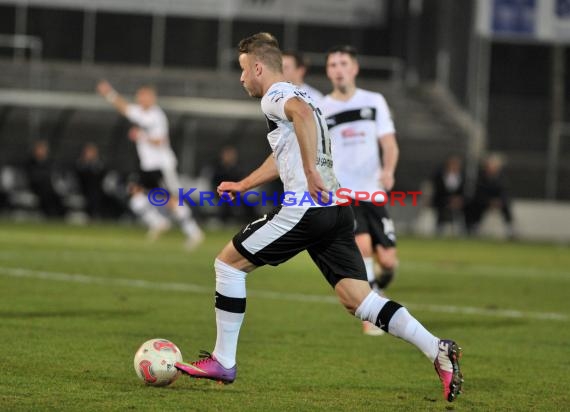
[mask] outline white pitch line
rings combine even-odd
[[[213,288],[189,283],[163,282],[150,281],[139,279],[113,278],[99,277],[81,274],[70,274],[66,273],[41,271],[19,268],[0,267],[0,275],[7,277],[20,278],[27,278],[85,284],[93,284],[108,287],[114,286],[180,292],[187,292],[213,295]],[[551,312],[526,312],[515,310],[493,309],[461,306],[422,304],[406,303],[407,307],[422,311],[445,313],[486,316],[504,318],[527,319],[561,321],[565,322],[569,320],[569,315]],[[297,293],[285,293],[261,290],[248,290],[248,295],[265,299],[301,302],[311,302],[331,304],[339,304],[335,296],[314,295]]]
[[[523,278],[543,281],[546,280],[566,283],[570,282],[570,271],[555,270],[547,268],[524,266],[517,266],[485,265],[469,263],[451,262],[450,263],[407,260],[401,263],[400,269],[408,273],[420,271],[436,271],[446,273],[452,273],[456,276],[476,276],[488,278]],[[47,260],[63,260],[73,262],[88,259],[110,262],[141,262],[141,260],[156,260],[154,255],[145,255],[136,250],[119,252],[74,250],[55,253],[51,251],[34,251],[34,256]],[[0,251],[0,260],[4,260],[5,265],[13,262],[18,265],[22,259],[22,253],[14,251]],[[168,256],[169,262],[187,262],[189,257],[174,253]]]

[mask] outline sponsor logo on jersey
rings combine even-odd
[[[346,128],[342,130],[341,134],[343,138],[366,137],[366,133],[363,131],[359,131],[355,129],[351,128]]]
[[[360,115],[362,119],[372,119],[373,117],[373,110],[370,108],[362,108],[360,111]]]
[[[284,98],[284,92],[281,90],[275,90],[271,92],[267,95],[271,97],[271,101],[274,103],[276,103],[280,101],[280,100]]]

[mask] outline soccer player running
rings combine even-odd
[[[283,73],[286,80],[292,83],[308,93],[312,100],[317,103],[323,98],[323,94],[318,90],[304,82],[304,80],[307,70],[307,64],[303,56],[300,52],[292,51],[282,51]]]
[[[165,114],[157,104],[156,90],[151,86],[143,86],[138,89],[136,95],[136,104],[130,104],[126,99],[119,95],[107,81],[103,80],[97,84],[97,91],[134,125],[129,132],[129,138],[135,143],[140,163],[139,182],[131,185],[130,190],[131,197],[129,204],[132,211],[149,227],[149,239],[154,240],[164,231],[170,229],[170,221],[158,212],[155,206],[151,205],[145,192],[157,188],[166,188],[171,196],[167,206],[171,215],[179,224],[182,231],[186,236],[186,248],[191,250],[201,243],[204,237],[203,233],[192,216],[188,206],[178,206],[178,199],[177,195],[180,185],[176,169],[177,163],[175,155],[170,146],[168,120]]]
[[[355,82],[359,69],[355,48],[348,46],[339,46],[331,48],[327,54],[326,71],[334,90],[322,99],[319,106],[326,118],[332,141],[335,173],[342,187],[352,190],[351,197],[355,198],[354,191],[363,191],[371,194],[380,191],[388,192],[393,188],[395,171],[398,159],[398,145],[396,141],[394,125],[386,102],[381,94],[357,88]],[[356,220],[356,242],[364,260],[368,281],[373,289],[380,294],[392,281],[397,264],[395,226],[384,206],[374,204],[372,200],[381,203],[386,200],[381,194],[377,199],[366,201],[360,201],[358,206],[353,203]],[[363,321],[363,333],[370,335],[381,335],[383,331],[369,322]],[[382,271],[377,279],[374,268],[374,259],[376,255]],[[382,161],[380,160],[379,145],[382,149]]]
[[[253,221],[235,235],[217,256],[214,263],[216,279],[215,306],[217,337],[213,353],[204,352],[201,360],[190,363],[178,362],[176,368],[192,377],[209,379],[230,384],[237,378],[236,356],[239,332],[244,318],[246,303],[246,276],[258,267],[268,264],[275,266],[306,250],[325,278],[334,289],[341,304],[352,314],[360,319],[372,322],[391,334],[410,342],[423,352],[434,365],[444,387],[444,397],[452,402],[460,391],[462,379],[458,361],[460,349],[453,340],[441,340],[430,333],[401,305],[385,298],[372,291],[366,279],[365,267],[354,239],[354,216],[351,208],[337,205],[334,191],[339,187],[333,171],[329,136],[324,117],[305,92],[285,80],[282,72],[281,53],[276,39],[268,33],[258,33],[239,42],[239,63],[242,70],[240,81],[250,96],[261,99],[261,106],[266,118],[269,131],[267,136],[273,152],[260,167],[239,182],[221,182],[217,191],[231,196],[275,179],[281,176],[285,191],[295,193],[297,198],[308,192],[313,201],[292,206],[283,206],[257,220]]]

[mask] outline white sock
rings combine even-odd
[[[198,237],[202,235],[202,231],[198,225],[195,220],[191,219],[190,219],[182,223],[181,224],[181,229],[185,236],[189,238],[194,238]]]
[[[365,299],[361,302],[360,306],[356,309],[355,316],[360,319],[364,321],[369,321],[375,324],[377,319],[380,311],[386,302],[388,302],[388,299],[377,295],[373,292],[370,292]]]
[[[355,316],[363,320],[370,321],[396,337],[399,337],[414,345],[419,349],[433,362],[437,356],[439,339],[426,330],[415,318],[410,315],[406,308],[395,302],[380,296],[371,291],[369,295],[365,298],[355,312]]]
[[[404,306],[395,312],[389,324],[389,332],[395,336],[399,337],[411,343],[424,353],[424,354],[432,362],[434,362],[438,354],[438,349],[439,339],[433,335],[416,319],[411,315]]]
[[[374,268],[374,258],[372,257],[364,257],[363,260],[365,265],[367,277],[367,279],[373,291],[377,293],[379,292],[379,289],[376,283],[376,278]]]
[[[160,226],[168,225],[168,219],[162,216],[158,210],[153,206],[149,202],[147,197],[142,193],[137,193],[130,198],[129,205],[132,211],[150,228],[156,228]]]
[[[238,342],[239,333],[244,317],[244,313],[239,314],[224,311],[216,308],[215,311],[216,315],[217,335],[215,348],[213,353],[219,363],[227,369],[233,367],[236,363],[237,344]]]
[[[200,228],[192,217],[191,210],[185,205],[178,205],[173,209],[172,213],[180,225],[182,231],[187,237],[191,238],[199,236],[202,232]]]
[[[214,266],[216,274],[216,300],[215,307],[217,330],[216,344],[213,353],[217,360],[226,368],[232,368],[236,363],[236,358],[237,346],[240,328],[244,318],[245,313],[246,291],[245,283],[246,273],[236,269],[216,258]]]

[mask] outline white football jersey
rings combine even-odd
[[[139,157],[141,170],[145,171],[160,170],[166,168],[176,168],[176,158],[170,146],[168,121],[164,112],[157,106],[153,106],[146,110],[138,105],[131,104],[127,106],[126,116],[134,125],[140,129],[136,143],[137,152]],[[153,144],[150,139],[162,141],[160,145]]]
[[[285,112],[285,103],[292,98],[298,98],[306,102],[313,110],[316,125],[317,145],[317,157],[316,161],[317,169],[327,190],[333,192],[333,201],[335,201],[334,193],[339,187],[333,169],[330,138],[324,117],[306,92],[293,84],[285,82],[279,82],[272,85],[261,100],[261,106],[266,118],[269,131],[267,137],[275,158],[281,179],[284,185],[285,192],[292,192],[297,200],[296,205],[305,207],[319,206],[318,202],[312,205],[305,202],[301,206],[299,201],[308,192],[308,188],[299,146],[293,123],[287,119]]]
[[[321,100],[322,100],[324,96],[320,91],[306,83],[305,83],[300,86],[301,89],[306,91],[311,99],[318,105]]]
[[[341,186],[355,191],[366,191],[372,193],[383,189],[380,180],[382,170],[379,147],[379,138],[385,135],[395,133],[394,124],[387,103],[381,94],[360,89],[357,89],[354,95],[347,101],[335,100],[329,94],[320,101],[319,106],[326,118],[332,141],[334,165],[334,170]]]

